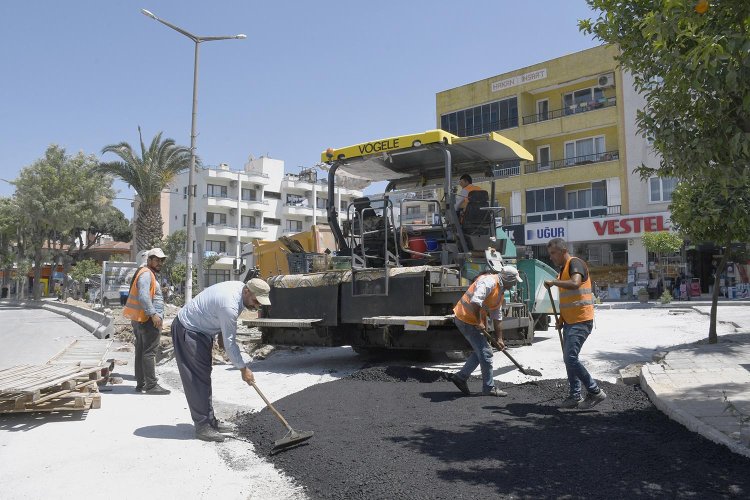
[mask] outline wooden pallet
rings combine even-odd
[[[109,368],[104,366],[84,367],[74,364],[63,365],[47,364],[43,365],[20,365],[0,371],[0,413],[14,413],[18,412],[84,410],[92,408],[99,408],[101,403],[97,383],[105,373],[109,373]]]
[[[113,341],[108,339],[89,339],[85,338],[76,340],[47,362],[47,364],[77,364],[83,367],[91,367],[103,365],[107,354],[111,347]]]

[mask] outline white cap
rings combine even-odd
[[[503,266],[499,272],[499,276],[504,284],[520,283],[524,281],[521,278],[517,269],[511,266]]]
[[[271,305],[270,296],[270,287],[267,282],[262,279],[258,278],[254,278],[246,282],[247,288],[253,293],[260,304],[266,306]]]
[[[146,255],[147,259],[152,257],[156,257],[160,259],[165,259],[166,257],[161,248],[157,247],[155,247],[148,251]]]

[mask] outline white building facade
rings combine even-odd
[[[235,260],[240,258],[243,246],[255,240],[275,241],[279,237],[309,230],[313,225],[327,222],[326,208],[328,197],[326,174],[319,175],[315,168],[304,169],[301,174],[284,174],[284,161],[265,157],[248,160],[242,170],[232,170],[225,163],[217,167],[199,168],[194,175],[195,193],[193,221],[195,231],[194,262],[198,262],[200,257],[219,255],[218,259],[204,275],[203,286],[238,278],[233,272]],[[176,178],[172,184],[168,216],[163,218],[170,234],[187,227],[187,199],[188,171]],[[344,219],[347,207],[353,199],[363,196],[361,191],[337,186],[334,195],[340,219]]]

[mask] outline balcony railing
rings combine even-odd
[[[599,109],[616,106],[616,97],[609,98],[603,98],[593,101],[588,101],[568,106],[563,108],[536,114],[524,116],[522,120],[524,125],[531,124],[576,114],[592,111]]]
[[[544,222],[570,219],[591,218],[618,215],[621,213],[621,205],[614,205],[610,206],[599,206],[577,209],[572,209],[544,212],[531,213],[526,215],[526,223]]]
[[[515,165],[517,166],[506,167],[495,169],[493,171],[493,178],[505,178],[520,175],[520,165]]]
[[[263,232],[267,230],[268,229],[261,226],[258,226],[242,225],[240,230],[249,231]]]
[[[270,203],[266,200],[254,199],[242,199],[239,201],[247,203],[256,204],[268,205]]]
[[[227,194],[227,195],[206,194],[205,194],[204,193],[203,198],[207,198],[226,199],[233,199],[232,197]]]
[[[521,215],[514,215],[509,217],[509,224],[514,225],[523,224],[523,216]]]
[[[554,160],[546,162],[526,164],[523,171],[527,174],[543,171],[553,170],[595,163],[617,160],[619,159],[619,150],[614,150],[606,152],[596,153],[562,159]]]

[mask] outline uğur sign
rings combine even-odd
[[[632,215],[595,219],[585,219],[532,223],[526,224],[526,245],[543,244],[556,237],[560,237],[570,242],[585,241],[610,240],[636,238],[646,232],[654,232],[671,230],[670,212]]]

